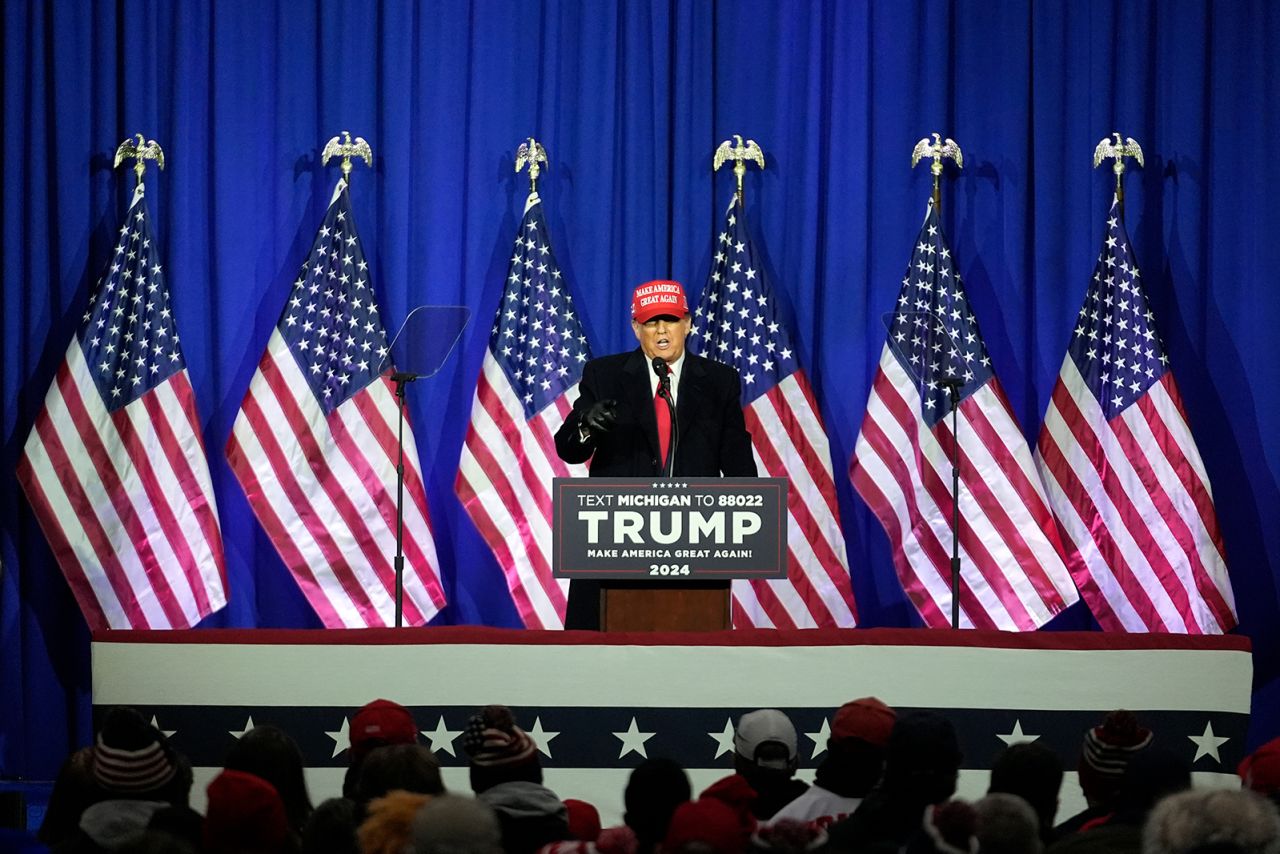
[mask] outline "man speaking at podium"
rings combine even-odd
[[[677,281],[657,280],[637,286],[632,297],[632,328],[640,347],[632,351],[590,360],[584,367],[577,401],[555,437],[557,452],[569,464],[590,461],[591,477],[755,477],[757,470],[743,416],[739,374],[733,367],[686,352],[685,344],[692,322],[684,289]],[[570,584],[566,618],[567,629],[599,629],[599,582],[578,580]]]

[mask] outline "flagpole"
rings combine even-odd
[[[406,385],[418,377],[415,373],[392,372],[398,419],[397,431],[396,486],[396,521],[395,528],[396,550],[393,562],[395,577],[394,606],[394,627],[399,628],[403,626],[404,563],[404,437]],[[325,167],[332,158],[341,157],[342,182],[349,191],[353,157],[359,157],[368,166],[372,166],[372,149],[363,137],[353,138],[350,132],[344,130],[341,135],[332,137],[322,149],[321,165]]]
[[[1123,175],[1126,168],[1125,157],[1133,157],[1140,167],[1144,166],[1144,156],[1140,145],[1131,137],[1122,140],[1120,132],[1113,132],[1111,137],[1104,137],[1096,146],[1093,158],[1093,168],[1098,168],[1104,159],[1114,159],[1112,167],[1116,182],[1115,194],[1121,217],[1123,217],[1124,210]]]
[[[948,390],[952,420],[952,452],[951,456],[952,472],[952,552],[950,561],[951,591],[951,627],[958,630],[961,566],[959,552],[960,528],[961,522],[959,506],[960,476],[960,452],[958,410],[963,380],[951,373],[939,378],[938,382]],[[963,157],[959,145],[949,138],[944,140],[939,133],[933,132],[931,141],[927,136],[916,143],[912,151],[911,164],[913,168],[925,157],[933,158],[930,168],[933,180],[931,202],[933,209],[941,216],[941,180],[944,159],[953,159],[958,169],[963,167]]]

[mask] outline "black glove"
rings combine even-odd
[[[580,422],[581,426],[589,432],[593,438],[597,438],[609,432],[617,422],[617,403],[614,399],[594,402],[583,415]]]

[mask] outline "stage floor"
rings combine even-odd
[[[468,791],[461,737],[468,716],[487,703],[506,703],[539,745],[547,784],[561,796],[595,802],[607,822],[620,820],[622,790],[629,770],[645,757],[668,756],[687,766],[696,791],[731,771],[733,720],[751,708],[774,707],[787,711],[799,733],[801,777],[810,778],[823,753],[831,711],[851,698],[874,695],[900,710],[926,708],[944,712],[956,725],[965,757],[959,792],[967,798],[983,795],[991,761],[1007,742],[1039,738],[1074,767],[1083,733],[1114,707],[1135,710],[1163,748],[1185,753],[1201,785],[1232,785],[1234,768],[1245,752],[1252,673],[1248,640],[1237,637],[907,630],[750,631],[698,634],[617,635],[450,627],[395,630],[103,632],[93,642],[93,699],[96,715],[113,705],[134,705],[166,732],[197,768],[196,806],[235,736],[254,725],[272,723],[291,733],[303,751],[314,801],[340,793],[350,715],[370,699],[385,697],[407,705],[444,767],[446,784],[455,791]],[[1083,806],[1073,774],[1068,774],[1060,813],[1067,816]]]

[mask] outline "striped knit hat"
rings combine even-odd
[[[1117,790],[1132,758],[1151,744],[1153,737],[1151,730],[1140,724],[1132,712],[1125,710],[1116,710],[1107,714],[1102,723],[1085,733],[1081,758],[1078,768],[1081,786],[1087,796],[1095,800],[1106,799]]]
[[[153,792],[173,780],[178,770],[160,732],[148,724],[136,710],[122,707],[113,709],[107,713],[93,749],[92,766],[93,778],[100,788],[109,793],[131,795]]]
[[[490,705],[471,717],[463,737],[463,746],[474,766],[519,765],[536,760],[536,745],[530,737],[516,725],[511,710],[504,705]]]

